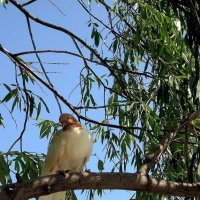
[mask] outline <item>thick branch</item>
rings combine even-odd
[[[192,184],[190,183],[183,183],[173,182],[162,180],[157,180],[144,175],[139,174],[135,173],[134,174],[128,173],[91,173],[85,172],[83,173],[68,173],[64,175],[62,174],[51,175],[32,180],[25,181],[24,183],[19,183],[11,184],[4,186],[0,186],[0,199],[2,200],[13,199],[17,200],[22,199],[26,199],[38,196],[45,195],[59,191],[83,189],[116,189],[121,190],[140,191],[159,194],[177,196],[191,197],[192,196],[200,196],[200,182]]]

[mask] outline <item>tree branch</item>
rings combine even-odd
[[[25,134],[28,119],[29,111],[29,106],[30,108],[29,101],[29,97],[27,91],[26,84],[23,72],[21,68],[20,68],[22,79],[23,87],[25,95],[25,102],[24,102],[26,106],[26,112],[24,122],[23,128],[19,136],[14,142],[9,149],[8,152],[11,151],[11,150],[15,145],[18,141],[21,141],[20,145],[20,149],[22,153],[22,139],[24,132]]]
[[[78,0],[79,3],[82,7],[89,15],[89,16],[93,17],[96,21],[103,25],[106,29],[110,30],[110,32],[112,32],[114,36],[121,38],[119,37],[123,38],[123,39],[128,41],[127,38],[123,37],[123,35],[116,32],[113,27],[110,27],[107,25],[101,20],[94,15],[92,13],[81,0]]]
[[[110,66],[105,59],[104,59],[99,55],[97,51],[90,46],[80,38],[74,34],[70,31],[60,26],[55,25],[40,19],[32,15],[26,10],[18,3],[14,0],[9,0],[10,4],[11,3],[22,12],[25,16],[42,25],[58,31],[62,32],[66,34],[70,37],[75,39],[76,40],[85,47],[92,53],[94,54],[99,61],[109,69]],[[111,68],[110,71],[112,72]]]
[[[170,133],[165,135],[165,136],[155,148],[152,154],[148,155],[145,159],[142,165],[139,169],[138,172],[142,174],[148,174],[148,173],[153,166],[158,162],[161,156],[166,150],[167,148],[174,139],[176,136],[177,132],[181,130],[185,125],[189,124],[192,120],[196,119],[199,116],[199,112],[195,111],[194,111],[184,120],[183,120],[179,123],[177,125],[174,130]]]
[[[200,182],[194,183],[183,183],[173,182],[162,180],[158,180],[151,178],[147,176],[136,173],[91,173],[86,172],[82,173],[74,173],[58,174],[42,177],[32,180],[28,180],[22,183],[16,183],[3,186],[0,187],[0,199],[2,200],[13,199],[17,200],[26,199],[43,195],[45,195],[60,191],[70,190],[85,189],[112,189],[136,191],[141,191],[151,193],[167,195],[188,197],[195,196],[200,196]]]
[[[99,62],[91,59],[89,58],[84,57],[76,53],[70,52],[71,51],[59,50],[38,50],[34,51],[29,51],[19,52],[12,55],[19,56],[28,54],[39,53],[37,54],[42,53],[59,53],[68,54],[76,57],[81,58],[93,63],[100,65],[101,65],[103,64]]]
[[[96,124],[109,127],[114,128],[120,129],[125,131],[129,134],[139,139],[139,136],[133,133],[134,128],[135,129],[138,129],[138,127],[131,127],[119,125],[112,124],[99,122],[84,116],[79,114],[71,103],[70,103],[58,92],[50,85],[35,73],[28,67],[22,62],[17,59],[19,58],[16,57],[11,53],[0,45],[0,51],[1,51],[9,57],[13,63],[17,64],[20,68],[22,68],[28,72],[35,78],[40,82],[47,88],[55,95],[79,118],[95,124]]]
[[[50,79],[47,74],[44,67],[39,55],[38,54],[37,52],[35,54],[38,60],[40,66],[46,79],[52,88],[54,87],[50,80]],[[30,21],[28,17],[26,17],[28,29],[32,44],[34,51],[38,51],[37,50],[35,42],[33,37],[33,33],[32,33]],[[59,100],[55,94],[54,96],[55,98],[61,115],[62,111],[62,110]]]
[[[23,7],[24,7],[36,1],[37,0],[31,0],[24,3],[20,5]]]
[[[98,61],[88,58],[85,57],[81,55],[71,52],[63,50],[36,50],[34,51],[29,51],[19,52],[12,55],[17,56],[18,56],[30,54],[37,53],[37,54],[42,53],[60,53],[67,54],[83,59],[92,63],[93,63],[103,66],[108,67],[106,66],[102,63]],[[121,69],[110,67],[108,68],[110,69],[114,69],[112,70],[120,71],[128,73],[135,75],[144,76],[150,78],[154,78],[155,76],[149,72],[138,72],[126,69]],[[111,60],[106,60],[109,62],[111,62]]]

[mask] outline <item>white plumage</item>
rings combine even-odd
[[[59,119],[60,123],[63,125],[63,129],[56,133],[54,135],[52,139],[49,144],[48,151],[42,170],[42,176],[58,173],[56,172],[64,170],[69,170],[73,172],[81,172],[88,160],[91,154],[93,145],[92,137],[86,129],[79,124],[77,120],[74,119],[71,115],[67,114],[62,114]],[[65,200],[65,191],[56,193],[40,197],[39,200]]]

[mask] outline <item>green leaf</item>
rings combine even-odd
[[[137,33],[134,37],[133,35],[133,42],[135,46],[138,46],[140,42],[140,37]]]
[[[4,7],[5,8],[6,8],[6,4],[8,4],[8,0],[0,0],[0,2]]]
[[[12,93],[11,92],[9,93],[3,98],[2,102],[8,102],[12,97]]]
[[[95,31],[94,39],[95,43],[95,46],[98,47],[99,45],[100,39],[100,35],[98,31]]]
[[[97,105],[92,95],[90,93],[90,98],[93,105],[93,106]]]
[[[19,100],[17,95],[14,101],[11,109],[11,113],[12,113],[15,107]]]
[[[200,100],[200,79],[197,84],[196,91],[196,98]]]
[[[29,101],[30,105],[29,103],[30,109],[29,107],[30,111],[30,116],[32,116],[34,108],[35,108],[35,104],[34,97],[31,95],[29,99]]]
[[[3,126],[5,128],[3,121],[3,118],[1,114],[0,115],[0,126]]]
[[[20,172],[20,168],[19,163],[16,159],[15,161],[15,168],[14,169],[19,173]]]
[[[10,174],[10,170],[8,165],[6,161],[5,160],[4,156],[2,155],[0,155],[0,181],[2,184],[3,185],[7,184],[7,183],[11,182]]]
[[[50,112],[50,111],[47,105],[43,99],[41,97],[40,99],[45,107],[46,110],[49,114]]]
[[[37,110],[36,120],[37,120],[40,114],[41,110],[41,102],[39,102]]]
[[[97,23],[93,23],[94,26],[98,27],[99,25]]]
[[[48,123],[44,123],[41,128],[40,133],[40,138],[42,138],[46,136],[48,136],[51,131],[51,128]]]
[[[124,64],[127,64],[129,56],[129,51],[126,51],[124,58]]]
[[[7,102],[13,97],[15,97],[18,91],[18,89],[16,88],[12,90],[3,98],[2,102]]]
[[[94,38],[95,33],[96,29],[93,27],[91,35],[91,38]]]
[[[98,168],[101,172],[104,168],[104,164],[102,160],[98,160]]]
[[[100,197],[102,197],[103,193],[103,190],[101,189],[97,189],[97,195]]]
[[[10,93],[11,89],[7,84],[2,84],[5,86],[3,87],[7,87],[6,88]]]
[[[118,39],[116,38],[113,43],[113,52],[115,53],[117,49],[118,43]]]

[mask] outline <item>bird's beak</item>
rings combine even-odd
[[[61,122],[62,129],[63,128],[68,124],[65,122]]]

